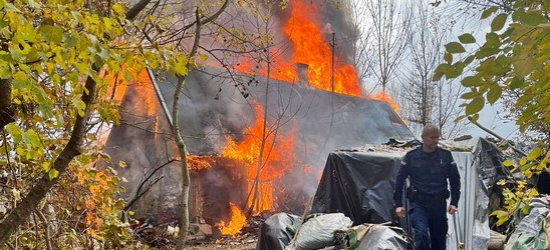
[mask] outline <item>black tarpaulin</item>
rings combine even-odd
[[[396,173],[400,164],[402,155],[398,153],[386,153],[343,151],[337,151],[329,154],[321,179],[314,197],[311,213],[343,213],[348,217],[352,219],[354,225],[365,223],[381,223],[395,220],[394,219],[392,196]]]

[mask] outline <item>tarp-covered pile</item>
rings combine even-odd
[[[296,216],[283,213],[278,213],[266,220],[261,229],[261,236],[257,245],[256,250],[311,250],[320,249],[329,250],[334,249],[369,250],[403,250],[412,249],[410,242],[406,234],[401,228],[388,226],[377,224],[363,224],[352,227],[352,220],[341,213],[319,214],[314,214],[308,217],[304,223],[299,226],[300,218]]]
[[[405,148],[382,146],[384,147],[366,147],[356,150],[335,151],[329,154],[325,167],[312,204],[311,213],[329,214],[334,213],[341,213],[350,218],[354,226],[373,224],[399,223],[401,227],[407,229],[406,220],[399,221],[395,219],[392,197],[396,173],[401,162],[401,158],[409,148]],[[449,228],[447,240],[447,249],[487,249],[490,233],[488,220],[489,216],[489,192],[498,179],[506,177],[505,169],[500,165],[503,160],[501,153],[495,146],[484,139],[478,138],[471,138],[461,141],[443,141],[442,145],[452,151],[461,176],[461,190],[462,196],[459,205],[459,212],[453,216],[448,216]],[[290,242],[288,238],[276,245],[271,243],[273,238],[281,238],[281,235],[264,235],[264,232],[273,231],[272,226],[283,228],[287,226],[270,224],[269,219],[262,231],[262,237],[257,246],[256,250],[270,250],[279,249]],[[383,226],[384,236],[393,239],[397,242],[401,242],[405,236],[390,227]],[[368,243],[373,239],[380,239],[381,235],[369,237],[368,233],[356,246],[370,245],[368,249],[377,249]],[[346,234],[348,239],[347,244],[352,245],[350,234]],[[381,246],[379,249],[407,249],[405,248],[385,248]],[[392,237],[390,231],[396,232]],[[372,230],[373,235],[378,230]]]

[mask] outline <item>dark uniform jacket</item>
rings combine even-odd
[[[403,189],[406,177],[409,177],[410,184],[415,191],[415,195],[419,197],[448,198],[449,194],[448,186],[450,186],[451,205],[457,206],[460,196],[460,178],[458,170],[450,151],[437,147],[435,151],[430,153],[423,152],[422,147],[417,147],[409,152],[405,155],[397,174],[394,195],[394,203],[395,207],[402,207]]]

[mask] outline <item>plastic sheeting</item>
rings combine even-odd
[[[260,235],[258,242],[256,246],[256,250],[283,250],[290,242],[294,234],[294,230],[293,225],[297,225],[301,217],[285,213],[278,213],[268,218],[262,225]]]
[[[393,188],[395,184],[395,176],[401,161],[402,153],[382,153],[366,152],[344,151],[337,151],[329,154],[318,188],[314,197],[311,213],[342,213],[351,218],[355,225],[366,223],[382,223],[394,220],[392,196]]]
[[[528,215],[522,219],[520,223],[516,228],[514,232],[510,237],[505,247],[505,250],[518,250],[541,249],[545,249],[546,241],[550,239],[546,239],[546,235],[543,229],[544,221],[549,212],[550,206],[550,202],[545,198],[535,198],[530,201],[529,208],[530,210]]]
[[[401,228],[395,227],[391,227],[380,225],[372,225],[363,239],[356,250],[403,250],[410,249],[409,243],[406,238],[406,234]]]
[[[331,214],[325,214],[317,216],[306,221],[299,230],[296,240],[296,249],[301,250],[312,250],[334,245],[334,239],[333,235],[335,231],[346,229],[352,225],[352,221],[341,213],[333,213]]]

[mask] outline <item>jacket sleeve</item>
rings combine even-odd
[[[460,182],[460,177],[457,166],[451,153],[449,152],[450,161],[449,172],[449,177],[448,175],[450,186],[451,199],[450,204],[458,207],[458,203],[461,195],[460,190],[461,183]]]
[[[409,154],[406,154],[400,165],[400,167],[398,171],[396,176],[395,189],[393,194],[394,206],[397,207],[402,207],[403,203],[402,199],[404,186],[405,179],[409,176],[409,170],[408,166],[409,160]]]

